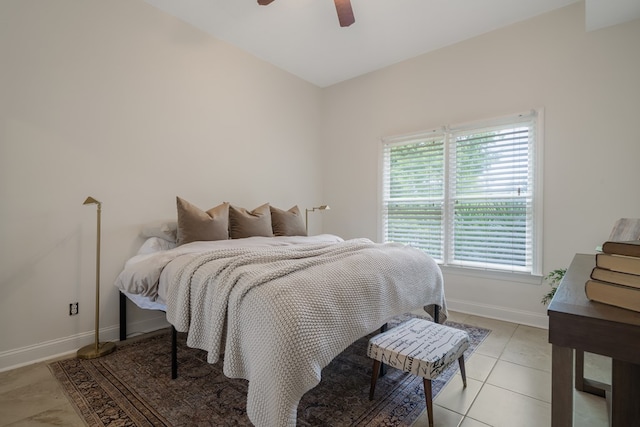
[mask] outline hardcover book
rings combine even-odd
[[[624,241],[635,240],[640,239],[640,218],[621,218],[616,221],[608,239],[608,240],[613,241]]]
[[[638,288],[640,288],[640,275],[638,275],[609,270],[597,267],[592,270],[590,277],[595,280],[628,286]]]
[[[609,241],[605,242],[602,246],[602,252],[609,254],[626,255],[624,256],[640,257],[640,240],[633,240],[629,241]]]
[[[601,253],[597,253],[596,256],[596,266],[605,269],[631,274],[640,275],[640,257],[633,257]]]
[[[640,289],[636,288],[598,281],[590,279],[585,284],[585,292],[588,299],[594,301],[618,307],[640,312]]]

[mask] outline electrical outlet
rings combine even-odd
[[[69,303],[69,315],[72,316],[77,315],[79,311],[79,302]]]

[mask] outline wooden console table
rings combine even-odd
[[[576,387],[580,390],[604,395],[601,385],[584,378],[583,367],[583,351],[612,357],[611,405],[609,413],[611,426],[616,427],[640,426],[640,352],[640,313],[590,301],[585,297],[584,286],[595,263],[595,255],[576,254],[548,308],[549,324],[549,341],[552,345],[552,427],[569,427],[573,425],[573,381],[574,377],[573,350],[576,350]]]

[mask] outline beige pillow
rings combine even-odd
[[[224,203],[213,208],[205,212],[187,201],[177,197],[177,244],[180,245],[196,241],[202,241],[225,240],[229,238],[228,227],[229,229],[229,203]]]
[[[249,212],[246,209],[232,206],[229,207],[229,228],[230,238],[234,239],[258,236],[273,237],[271,221],[271,217],[269,204],[267,203]]]
[[[276,236],[306,236],[307,234],[305,224],[297,205],[286,211],[270,206],[271,217],[273,233]]]

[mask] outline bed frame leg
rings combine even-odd
[[[171,364],[171,378],[176,380],[177,376],[178,365],[177,360],[177,332],[176,328],[172,325],[172,346],[171,353],[172,357]]]
[[[127,338],[127,326],[126,322],[127,320],[126,303],[127,297],[121,291],[119,294],[119,322],[120,330],[119,337],[120,341],[125,341]]]

